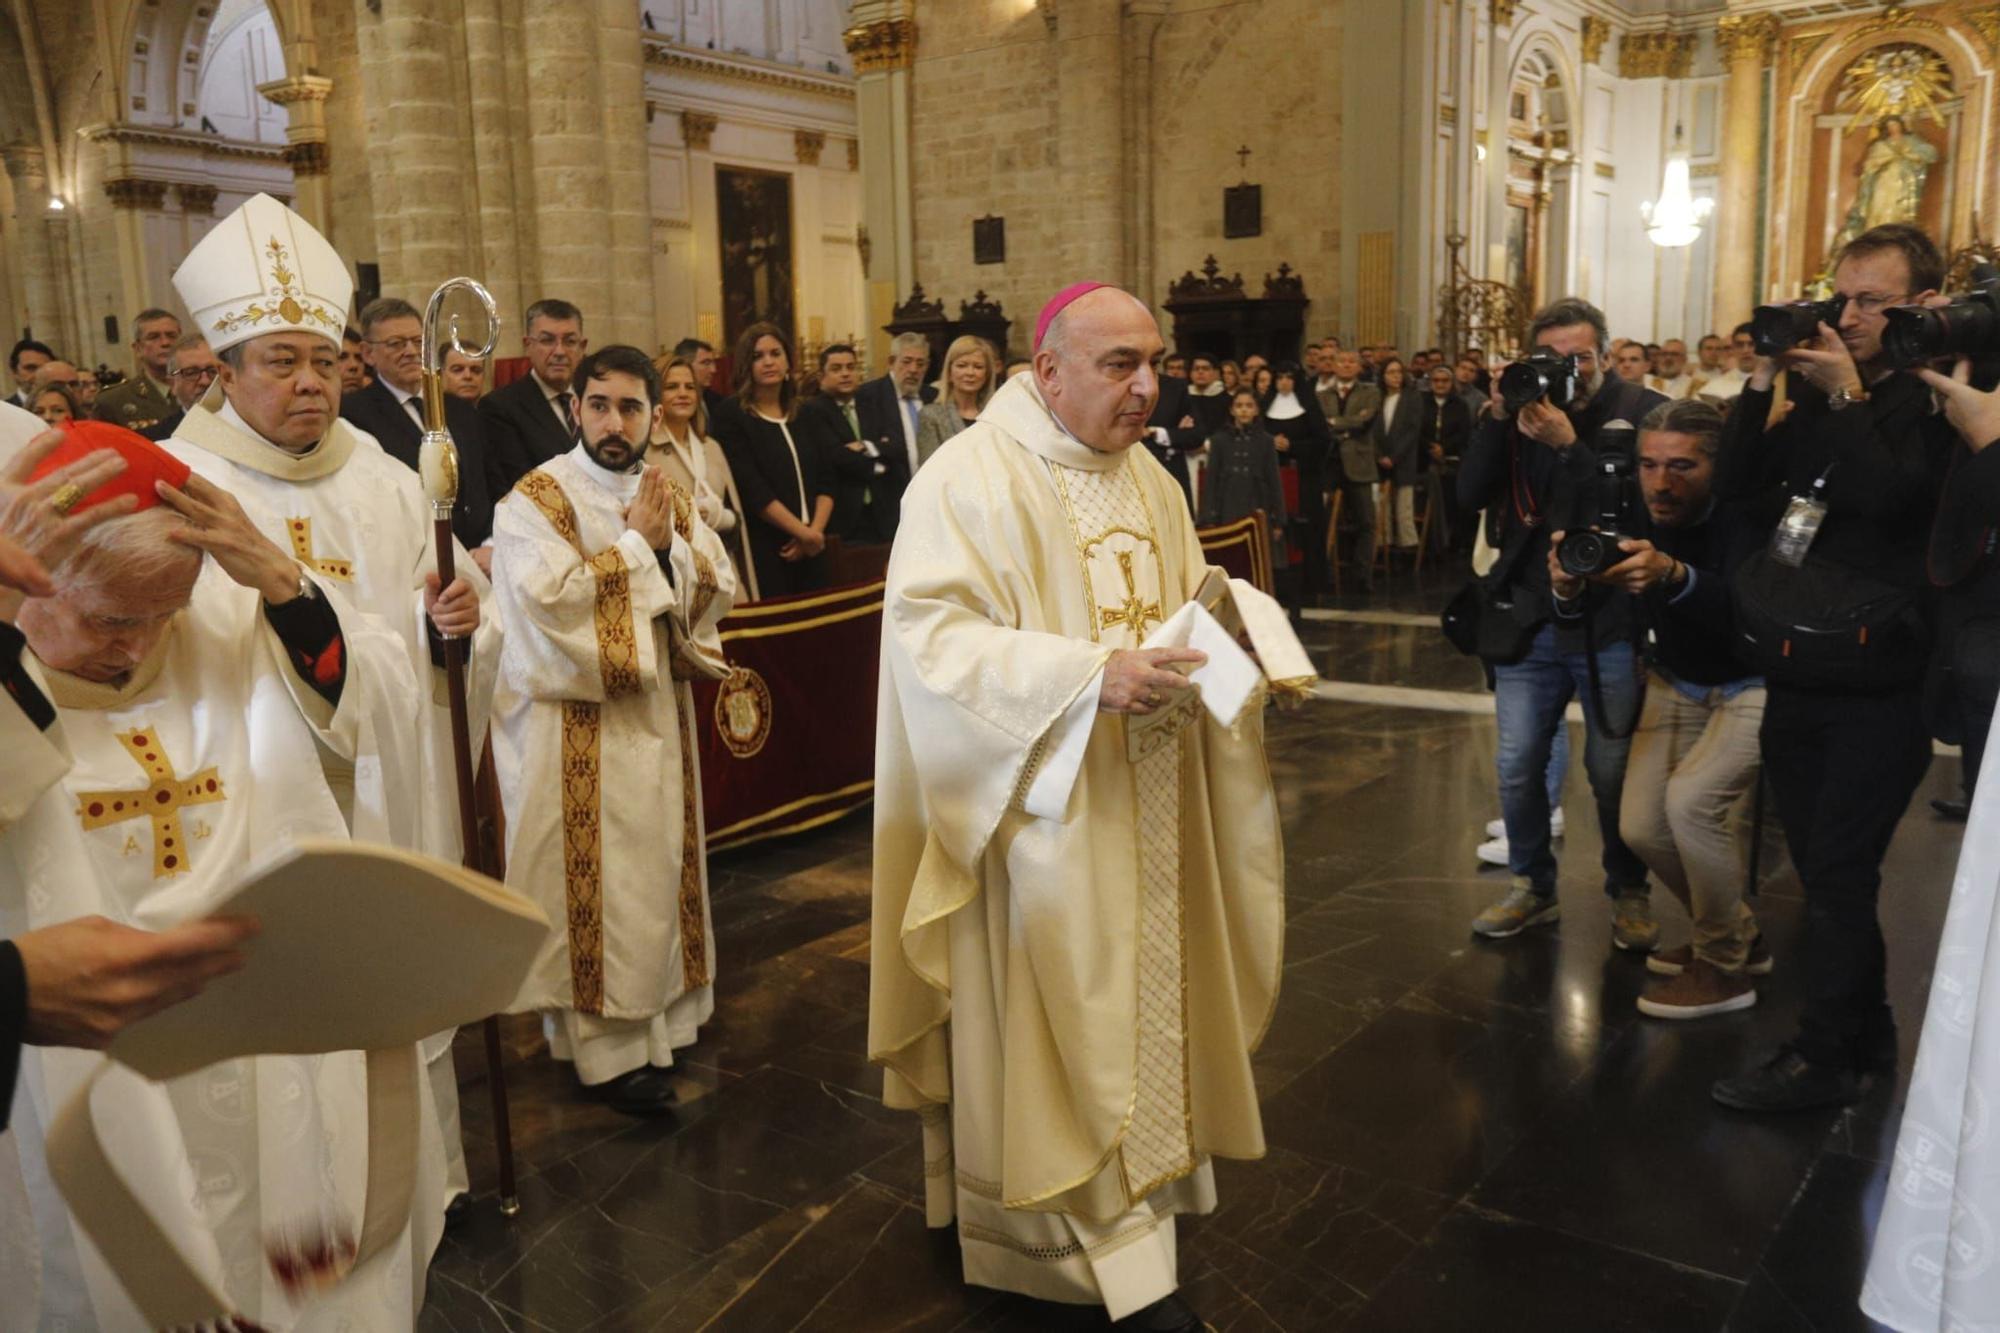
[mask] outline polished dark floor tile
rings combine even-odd
[[[1210,1324],[1229,1333],[1598,1333],[1733,1329],[1777,1333],[1867,1328],[1854,1304],[1905,1093],[1959,835],[1929,819],[1922,802],[1956,782],[1956,763],[1936,764],[1889,854],[1882,900],[1891,996],[1904,1031],[1900,1073],[1847,1111],[1767,1121],[1713,1110],[1706,1086],[1789,1034],[1797,1018],[1801,901],[1796,884],[1773,879],[1756,905],[1779,965],[1752,1011],[1687,1025],[1641,1018],[1633,1004],[1649,983],[1641,960],[1611,950],[1594,811],[1578,752],[1564,791],[1570,832],[1557,846],[1563,922],[1498,944],[1471,936],[1471,917],[1507,887],[1505,871],[1480,870],[1472,853],[1495,814],[1491,715],[1321,701],[1271,719],[1269,756],[1287,836],[1286,967],[1282,997],[1255,1063],[1270,1150],[1259,1162],[1219,1162],[1217,1212],[1180,1222],[1182,1290]],[[865,1060],[871,819],[865,810],[812,833],[715,856],[711,868],[719,973],[717,1014],[675,1064],[675,1115],[634,1123],[581,1096],[568,1069],[549,1060],[533,1016],[502,1020],[523,1211],[510,1221],[492,1206],[496,1171],[480,1029],[462,1032],[456,1051],[476,1208],[433,1261],[423,1333],[670,1333],[694,1329],[1102,1333],[1104,1314],[965,1286],[953,1232],[923,1226],[923,1156],[916,1117],[880,1105],[881,1075]],[[1478,667],[1444,649],[1429,627],[1310,621],[1305,640],[1337,679],[1478,694]],[[1433,613],[1458,580],[1428,571],[1417,591],[1341,599],[1350,608]],[[1686,937],[1685,913],[1661,890],[1654,902],[1669,944]]]
[[[1736,1282],[1567,1234],[1460,1206],[1344,1329],[1342,1333],[1410,1333],[1433,1330],[1469,1333],[1549,1333],[1553,1330],[1606,1333],[1705,1333],[1720,1328],[1743,1288]]]

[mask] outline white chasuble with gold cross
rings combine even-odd
[[[579,447],[524,476],[495,512],[495,587],[509,630],[501,666],[493,743],[507,826],[507,882],[568,928],[550,933],[515,1006],[544,1013],[554,1055],[574,1062],[585,1083],[599,1083],[645,1064],[667,1067],[713,1010],[714,955],[707,891],[692,678],[728,674],[716,626],[733,604],[735,584],[726,550],[681,489],[673,488],[674,532],[668,552],[654,552],[624,518],[641,478],[599,469]]]
[[[1191,693],[1143,727],[1095,710],[1109,653],[1137,647],[1196,592],[1208,570],[1180,489],[1142,449],[1100,454],[1068,435],[1024,376],[1001,388],[976,424],[943,446],[907,492],[887,589],[878,738],[870,1056],[886,1066],[887,1101],[924,1114],[929,1220],[958,1223],[967,1280],[1056,1300],[1102,1302],[1116,1319],[1174,1289],[1174,1213],[1212,1207],[1211,1156],[1260,1157],[1264,1144],[1249,1060],[1275,1003],[1282,935],[1282,849],[1256,708],[1232,730],[1215,723]]]
[[[155,930],[198,914],[227,895],[248,872],[303,838],[346,838],[347,826],[320,765],[322,749],[371,763],[363,737],[408,730],[418,702],[394,638],[348,624],[361,618],[340,602],[347,677],[336,709],[300,681],[252,591],[204,576],[156,649],[120,688],[41,670],[71,767],[0,835],[0,937],[92,914]],[[441,1189],[442,1154],[425,1096],[416,1207],[406,1236],[314,1307],[308,1325],[268,1270],[265,1239],[284,1227],[358,1225],[365,1183],[364,1056],[358,1053],[240,1059],[157,1085],[116,1066],[95,1101],[108,1140],[117,1135],[120,1167],[169,1233],[251,1319],[272,1327],[411,1329],[442,1218],[430,1205]],[[2,1152],[19,1154],[21,1172],[0,1171],[17,1189],[0,1191],[0,1237],[33,1232],[39,1282],[0,1284],[0,1328],[142,1329],[139,1314],[48,1183],[41,1138],[54,1113],[101,1062],[96,1052],[28,1047]]]

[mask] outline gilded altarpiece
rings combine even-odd
[[[1783,27],[1774,50],[1769,297],[1793,296],[1826,273],[1828,256],[1844,240],[1869,225],[1891,220],[1916,221],[1949,253],[1979,235],[1996,235],[1994,203],[2000,144],[1996,142],[1996,66],[2000,66],[2000,6],[1989,3],[1946,3],[1912,10],[1896,7],[1836,23],[1822,21]]]

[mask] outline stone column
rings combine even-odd
[[[609,323],[599,322],[601,339],[636,345],[649,353],[657,351],[661,332],[655,327],[650,184],[650,153],[644,90],[644,44],[640,30],[639,7],[628,0],[597,0],[597,64],[594,81],[600,104],[598,147],[606,188],[595,232],[599,251],[596,268],[617,280],[609,282],[604,309]]]
[[[442,279],[467,270],[473,249],[474,225],[469,216],[472,168],[460,139],[449,38],[458,20],[458,5],[447,0],[383,0],[379,10],[357,9],[367,153],[383,291],[420,304]],[[295,144],[291,153],[295,172],[306,178],[325,173],[319,150]]]
[[[327,132],[326,101],[333,88],[332,79],[300,74],[258,85],[258,92],[268,100],[286,109],[288,117],[286,158],[293,170],[295,186],[294,209],[324,235],[330,233],[332,212],[329,179],[331,156]]]
[[[605,321],[612,315],[614,275],[606,254],[606,220],[612,206],[606,165],[605,116],[597,83],[602,63],[596,25],[583,23],[574,7],[531,3],[522,8],[525,58],[525,116],[535,131],[529,140],[530,185],[536,216],[541,287],[533,296],[565,298],[582,308],[588,337],[600,345],[611,340]],[[643,151],[643,133],[628,140],[635,151]]]
[[[500,0],[465,0],[464,34],[467,66],[469,136],[474,167],[480,252],[475,258],[474,276],[480,277],[494,297],[502,315],[503,331],[496,355],[517,356],[518,322],[526,304],[536,298],[523,291],[530,276],[523,272],[523,250],[533,250],[534,234],[523,234],[514,155],[515,126],[508,92],[506,20]]]
[[[1169,0],[1127,0],[1125,46],[1128,56],[1126,113],[1127,141],[1132,146],[1124,164],[1128,178],[1124,184],[1126,231],[1131,240],[1130,271],[1131,290],[1160,313],[1163,325],[1170,322],[1162,311],[1166,292],[1156,287],[1155,216],[1153,163],[1155,151],[1151,132],[1155,117],[1152,93],[1155,74],[1155,50],[1158,32],[1169,7]]]
[[[1126,153],[1121,0],[1063,0],[1056,14],[1057,126],[1056,146],[1065,195],[1061,205],[1067,220],[1061,248],[1061,281],[1097,280],[1131,287],[1124,194]]]
[[[1470,264],[1474,276],[1504,281],[1507,275],[1507,200],[1509,95],[1512,69],[1508,61],[1508,38],[1514,19],[1518,0],[1487,0],[1491,22],[1487,99],[1485,122],[1487,158],[1484,164],[1485,183],[1480,191],[1486,210],[1485,232],[1486,252],[1483,274],[1476,260]]]
[[[1724,18],[1718,21],[1718,41],[1727,70],[1722,113],[1721,171],[1718,182],[1714,232],[1715,276],[1712,328],[1723,332],[1746,319],[1757,301],[1756,248],[1760,222],[1758,187],[1763,157],[1763,82],[1775,53],[1779,21],[1767,14]]]
[[[891,321],[894,304],[915,284],[910,122],[911,72],[918,38],[910,0],[856,0],[843,41],[854,62],[863,214],[861,250],[868,296],[869,360],[873,366],[886,362],[887,336],[881,327]]]
[[[60,347],[66,331],[63,327],[61,285],[50,242],[48,219],[49,189],[43,153],[37,148],[19,147],[5,150],[5,164],[12,186],[15,209],[13,219],[26,322],[34,337]]]

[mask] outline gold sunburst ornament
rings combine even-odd
[[[1953,92],[1951,72],[1937,53],[1921,46],[1904,45],[1878,49],[1862,56],[1850,65],[1843,76],[1841,104],[1852,113],[1852,125],[1874,124],[1888,117],[1928,115],[1936,124],[1944,123],[1938,104]]]

